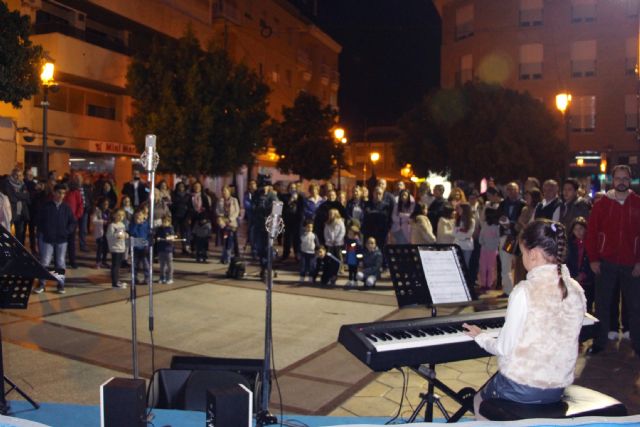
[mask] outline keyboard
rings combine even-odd
[[[505,309],[448,316],[420,318],[414,319],[347,325],[341,327],[338,340],[350,352],[374,371],[385,371],[395,367],[416,366],[426,363],[444,363],[490,356],[487,352],[477,345],[473,339],[464,333],[463,323],[474,324],[492,336],[497,337],[504,323]],[[586,313],[580,338],[583,341],[592,337],[597,319]]]

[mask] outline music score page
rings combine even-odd
[[[467,287],[455,248],[447,250],[437,250],[419,249],[420,257],[427,285],[431,298],[433,304],[457,303],[471,301],[471,296]]]

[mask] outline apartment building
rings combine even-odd
[[[639,0],[434,0],[442,20],[441,83],[443,87],[452,88],[474,79],[496,83],[520,91],[526,91],[546,104],[551,111],[558,111],[559,121],[564,119],[555,104],[556,93],[569,93],[573,97],[566,114],[568,130],[566,134],[572,155],[569,166],[572,174],[577,176],[597,173],[601,158],[606,158],[609,165],[619,162],[629,162],[638,172],[638,150],[640,146],[638,123],[640,81],[636,72],[639,44],[640,18],[638,12]]]
[[[291,105],[300,90],[315,94],[323,102],[337,107],[337,92],[339,87],[338,58],[341,47],[285,0],[8,0],[9,7],[31,17],[33,25],[32,42],[42,45],[48,57],[54,61],[56,69],[55,78],[60,90],[49,94],[50,105],[48,114],[49,168],[61,174],[73,168],[113,173],[118,183],[128,180],[131,173],[131,160],[139,155],[125,120],[131,113],[131,99],[125,93],[126,71],[132,54],[141,49],[147,49],[154,35],[177,38],[183,35],[189,24],[204,47],[210,40],[226,49],[235,61],[244,63],[260,74],[271,88],[268,113],[273,117],[280,117],[282,107]],[[16,162],[28,167],[41,165],[43,120],[40,95],[23,102],[23,109],[14,109],[6,104],[0,104],[0,147],[12,155],[0,157],[0,173],[7,173]],[[260,157],[260,163],[267,167],[272,166],[277,158],[272,151]]]

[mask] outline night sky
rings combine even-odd
[[[440,30],[440,18],[431,0],[317,0],[318,17],[312,17],[319,27],[343,46],[339,68],[341,75],[339,101],[341,122],[348,130],[352,140],[361,140],[365,126],[393,125],[402,114],[416,105],[429,90],[439,85]],[[306,2],[310,7],[312,1],[293,0],[302,10]]]

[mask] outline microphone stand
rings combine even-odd
[[[273,244],[275,239],[284,229],[284,224],[281,217],[283,206],[282,202],[278,201],[274,201],[272,205],[272,211],[265,223],[265,227],[268,233],[267,257],[266,298],[265,323],[264,358],[263,364],[260,402],[259,409],[256,414],[256,427],[260,427],[277,424],[277,417],[271,414],[269,410],[269,403],[271,383],[271,354],[273,338],[272,337],[272,297],[273,277],[272,273],[273,265]]]
[[[152,237],[153,233],[153,221],[155,197],[155,171],[159,161],[159,156],[156,150],[156,135],[148,134],[145,138],[145,150],[137,162],[143,165],[145,169],[149,174],[150,195],[149,212],[149,265],[148,274],[149,296],[149,330],[152,334],[154,329],[153,304],[153,241]],[[130,246],[132,267],[131,268],[131,288],[130,292],[132,324],[132,361],[134,380],[139,377],[137,333],[137,308],[136,304],[137,296],[134,271],[136,262],[134,252],[135,243],[138,239],[134,238],[130,238]]]
[[[156,150],[156,135],[148,133],[145,137],[145,152],[141,155],[141,160],[145,168],[149,175],[150,194],[149,201],[149,232],[148,275],[149,297],[149,316],[148,320],[150,333],[152,334],[154,330],[153,289],[153,240],[154,226],[155,188],[155,173],[159,160],[159,156]]]

